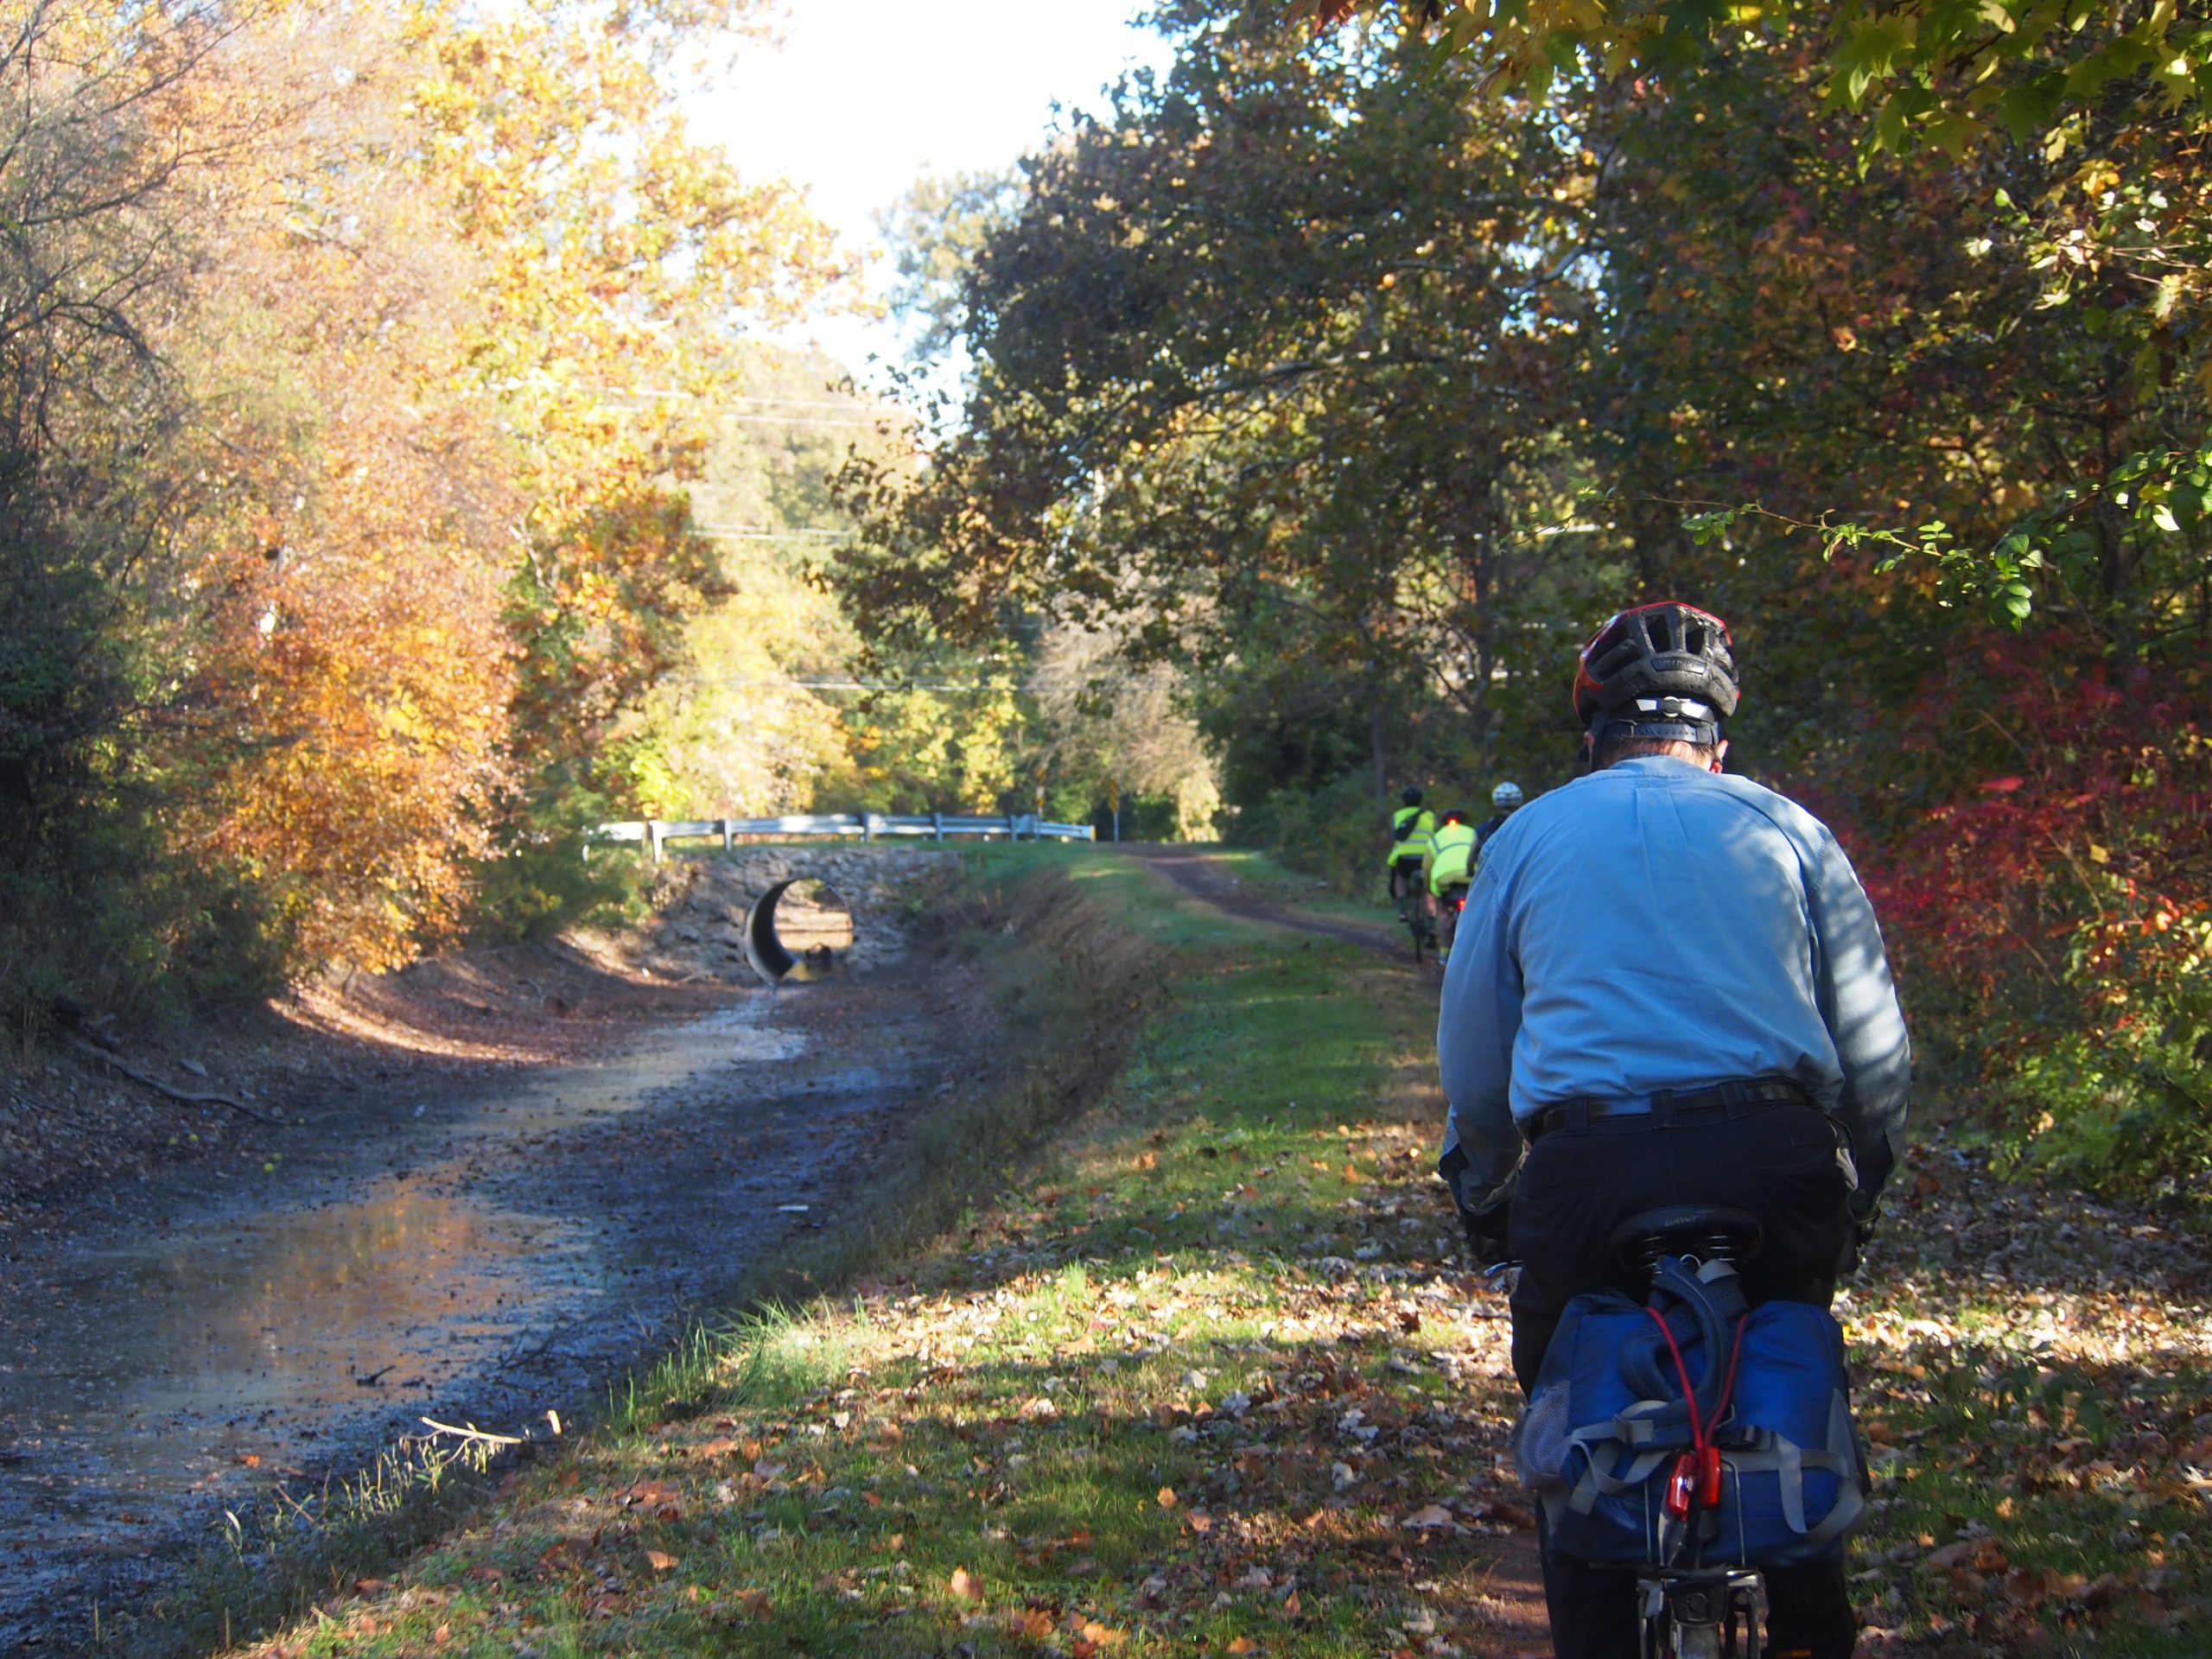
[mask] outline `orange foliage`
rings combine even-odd
[[[193,251],[188,275],[155,341],[187,391],[171,455],[168,609],[159,620],[177,709],[190,715],[173,819],[188,845],[236,869],[268,898],[295,960],[395,966],[462,918],[474,869],[527,772],[588,771],[613,722],[680,650],[682,623],[720,581],[677,482],[696,467],[704,401],[728,381],[739,318],[788,316],[838,275],[827,234],[787,186],[743,183],[719,152],[691,143],[661,78],[674,45],[696,29],[744,22],[753,0],[668,0],[643,7],[518,6],[486,14],[440,0],[392,10],[353,0],[313,0],[302,10],[240,10],[222,43],[166,90],[161,123],[198,156],[172,207]]]
[[[242,33],[199,95],[231,111],[254,110],[264,137],[212,181],[219,231],[209,236],[192,306],[179,315],[172,349],[201,389],[188,437],[207,486],[186,535],[194,580],[206,600],[192,687],[205,739],[206,779],[181,815],[197,843],[235,864],[268,894],[299,956],[387,968],[459,919],[496,795],[504,784],[514,652],[501,625],[501,588],[516,548],[512,455],[488,399],[456,382],[452,366],[467,335],[471,261],[391,166],[397,80],[342,72],[396,45],[363,16],[330,34]]]
[[[543,774],[588,777],[619,798],[633,791],[604,773],[601,752],[616,721],[681,653],[681,622],[721,587],[712,549],[692,531],[681,481],[697,476],[713,399],[736,386],[739,325],[791,318],[849,274],[825,229],[787,183],[747,181],[719,149],[694,142],[664,86],[672,41],[702,28],[743,25],[763,10],[757,0],[662,0],[639,6],[529,6],[484,15],[442,0],[421,0],[409,27],[432,66],[412,95],[427,146],[424,177],[461,237],[484,257],[480,312],[461,363],[520,435],[530,556],[514,584],[512,620],[526,662],[518,720]]]

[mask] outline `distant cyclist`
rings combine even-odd
[[[1493,815],[1477,828],[1478,851],[1487,845],[1491,838],[1524,803],[1524,793],[1517,783],[1509,780],[1499,784],[1492,791]]]
[[[1439,962],[1448,961],[1459,908],[1472,877],[1478,849],[1478,830],[1467,823],[1465,810],[1455,808],[1446,812],[1433,837],[1426,869],[1427,888],[1439,920]]]
[[[1732,639],[1718,617],[1669,601],[1619,613],[1584,648],[1573,693],[1592,770],[1514,816],[1484,848],[1444,986],[1438,1048],[1450,1116],[1440,1166],[1478,1255],[1522,1262],[1512,1300],[1512,1364],[1524,1391],[1531,1388],[1566,1306],[1578,1294],[1616,1287],[1608,1236],[1627,1217],[1664,1204],[1721,1204],[1752,1212],[1766,1242],[1742,1277],[1749,1298],[1828,1304],[1897,1158],[1910,1072],[1907,1036],[1873,912],[1847,857],[1826,827],[1783,796],[1723,772],[1722,722],[1739,703]],[[1641,1644],[1632,1571],[1553,1557],[1547,1549],[1543,1574],[1558,1659],[1636,1659]],[[1768,1571],[1770,1656],[1848,1659],[1856,1630],[1843,1564]]]
[[[1429,849],[1429,839],[1436,827],[1435,816],[1422,805],[1423,791],[1418,786],[1408,785],[1401,792],[1401,805],[1393,814],[1390,846],[1386,852],[1389,893],[1397,904],[1400,921],[1410,922],[1409,906],[1421,891],[1420,874]]]

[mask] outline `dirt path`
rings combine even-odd
[[[2186,1213],[2097,1200],[2053,1184],[1995,1179],[1986,1152],[1951,1144],[1939,1113],[1911,1147],[1909,1165],[1888,1194],[1889,1217],[1866,1264],[1840,1287],[1834,1305],[1850,1342],[1859,1417],[1871,1445],[1877,1493],[1851,1565],[1863,1654],[2024,1652],[2053,1644],[2056,1633],[2112,1626],[2112,1651],[2196,1652],[2166,1642],[2167,1627],[2212,1620],[2202,1536],[2203,1467],[2212,1466],[2212,1274]],[[1542,1650],[1544,1616],[1532,1534],[1511,1536],[1476,1604],[1504,1655]],[[1185,889],[1242,918],[1332,932],[1239,893],[1199,852],[1154,861]],[[1416,1126],[1440,1121],[1433,1050],[1409,1044],[1389,1114]],[[1510,1408],[1503,1346],[1460,1376]],[[2078,1398],[2088,1426],[2055,1435],[2049,1419]]]
[[[1404,957],[1408,950],[1398,927],[1381,921],[1370,925],[1340,922],[1306,913],[1276,903],[1249,890],[1217,855],[1206,848],[1170,843],[1124,843],[1116,850],[1147,864],[1192,894],[1234,916],[1357,944],[1387,956]]]
[[[1194,896],[1236,918],[1329,937],[1370,948],[1391,959],[1400,976],[1421,972],[1426,984],[1434,984],[1433,967],[1416,970],[1394,928],[1380,923],[1370,928],[1300,913],[1254,894],[1207,849],[1165,844],[1124,844],[1121,851],[1139,859]],[[1470,1587],[1469,1611],[1484,1628],[1502,1659],[1546,1659],[1551,1651],[1538,1553],[1533,1531],[1517,1529],[1499,1535],[1497,1558],[1480,1584]],[[1400,1066],[1394,1083],[1391,1115],[1408,1122],[1441,1125],[1446,1109],[1431,1052],[1422,1063]],[[1511,1395],[1513,1386],[1505,1365],[1505,1344],[1499,1343],[1475,1392]]]
[[[769,1245],[818,1219],[894,1123],[972,1075],[976,1058],[947,1038],[942,963],[784,989],[601,984],[598,1033],[549,1043],[568,1063],[531,1066],[531,1021],[479,1002],[481,1028],[430,1058],[397,1057],[355,1032],[353,1075],[316,1075],[287,1095],[256,1094],[280,1123],[238,1125],[219,1152],[48,1194],[0,1237],[10,1260],[0,1309],[0,1645],[71,1643],[89,1636],[91,1604],[144,1601],[209,1537],[213,1524],[271,1484],[353,1467],[429,1416],[511,1432],[593,1411],[606,1380],[678,1337]],[[351,1006],[365,1029],[380,1017],[372,998]]]

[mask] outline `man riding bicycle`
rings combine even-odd
[[[1448,962],[1460,906],[1471,880],[1478,851],[1478,833],[1463,810],[1456,808],[1447,810],[1431,839],[1430,851],[1422,868],[1426,887],[1439,920],[1439,962]]]
[[[1713,1204],[1749,1211],[1764,1225],[1765,1247],[1742,1271],[1748,1299],[1830,1303],[1837,1274],[1853,1264],[1898,1154],[1910,1065],[1907,1036],[1872,911],[1844,853],[1824,825],[1785,798],[1723,771],[1722,722],[1739,702],[1732,639],[1718,617],[1671,601],[1613,616],[1584,648],[1573,693],[1592,772],[1519,811],[1484,845],[1444,986],[1438,1049],[1450,1116],[1440,1167],[1479,1255],[1522,1262],[1512,1299],[1514,1371],[1526,1393],[1570,1300],[1619,1284],[1607,1240],[1624,1218],[1663,1204]],[[1630,1572],[1551,1557],[1543,1570],[1558,1659],[1634,1659],[1640,1639]],[[1842,1565],[1769,1571],[1770,1656],[1848,1659],[1856,1625]]]
[[[1424,887],[1420,878],[1437,823],[1434,815],[1422,805],[1423,792],[1418,786],[1408,785],[1402,791],[1400,806],[1393,814],[1391,843],[1385,854],[1390,895],[1396,901],[1401,923],[1413,921],[1414,912],[1425,916]]]
[[[1477,828],[1478,849],[1485,845],[1507,820],[1525,804],[1525,793],[1518,784],[1510,780],[1499,784],[1492,791],[1493,815]]]

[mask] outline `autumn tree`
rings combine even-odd
[[[234,969],[237,983],[323,960],[394,963],[459,923],[484,868],[500,867],[524,785],[581,779],[619,795],[630,783],[604,761],[615,724],[682,653],[683,621],[722,581],[681,489],[699,453],[704,397],[726,381],[744,327],[790,315],[835,274],[825,233],[781,184],[752,184],[683,131],[672,91],[684,55],[750,22],[748,7],[360,7],[111,11],[53,0],[29,7],[0,66],[17,117],[0,157],[8,385],[10,537],[0,565],[0,810],[7,813],[9,995],[29,1017],[70,995],[114,1004],[128,988]]]
[[[1103,630],[1062,624],[1047,627],[1038,641],[1025,689],[1036,707],[1049,773],[1064,793],[1072,785],[1085,814],[1098,802],[1122,801],[1133,827],[1143,810],[1179,838],[1210,839],[1222,800],[1217,760],[1189,706],[1189,684],[1171,663],[1154,661],[1141,666],[1131,664],[1125,641]]]
[[[722,392],[742,391],[736,347],[742,328],[794,317],[842,272],[827,231],[784,181],[747,181],[720,150],[693,139],[672,92],[688,56],[760,20],[754,0],[671,0],[646,6],[537,3],[487,12],[430,0],[410,11],[410,29],[429,67],[410,98],[419,128],[418,174],[482,264],[481,314],[461,354],[464,372],[514,427],[522,461],[525,548],[510,583],[511,621],[521,652],[515,717],[541,804],[575,790],[606,808],[634,803],[634,783],[607,766],[606,744],[651,684],[681,661],[683,620],[721,591],[713,548],[694,531],[682,486],[697,474],[711,412]]]
[[[2069,125],[2100,106],[2150,125],[2199,115],[2212,95],[2212,20],[2158,0],[2101,4],[2025,0],[1847,0],[1841,4],[1796,0],[1732,10],[1700,0],[1529,0],[1510,6],[1491,0],[1290,0],[1278,14],[1325,33],[1353,18],[1393,17],[1433,39],[1440,52],[1478,65],[1482,86],[1536,92],[1591,71],[1613,80],[1676,76],[1744,45],[1783,47],[1806,60],[1825,108],[1868,117],[1859,140],[1868,153],[1930,144],[1955,154],[1993,134],[2024,141]]]
[[[193,511],[175,527],[169,555],[200,597],[191,667],[175,711],[190,722],[196,785],[173,811],[194,850],[222,860],[254,889],[291,958],[390,967],[451,930],[462,916],[508,768],[513,655],[503,628],[501,588],[518,551],[511,526],[524,505],[493,404],[452,374],[478,319],[470,295],[480,262],[448,231],[402,164],[411,145],[404,103],[416,64],[383,13],[333,10],[328,30],[241,29],[199,79],[194,103],[251,117],[257,143],[204,183],[211,210],[187,302],[165,321],[157,343],[188,397],[177,456],[198,481]]]
[[[2201,1049],[2212,1027],[2194,989],[2212,934],[2202,806],[2208,793],[2205,361],[2187,316],[2197,277],[2199,118],[2185,105],[2161,117],[2139,79],[2060,115],[2022,145],[1996,125],[1970,143],[1878,144],[1879,116],[1835,108],[1815,41],[1787,32],[1716,44],[1640,78],[1588,81],[1586,136],[1603,162],[1589,219],[1603,298],[1582,389],[1599,510],[1624,524],[1639,594],[1687,590],[1732,616],[1758,677],[1735,731],[1738,762],[1808,791],[1853,836],[1913,983],[1924,1047],[2022,1155],[2094,1176],[2186,1187],[2209,1165]]]
[[[2181,320],[2206,302],[2212,209],[2203,160],[2212,80],[2212,21],[2155,0],[2100,6],[2009,0],[1967,7],[1940,0],[1763,7],[1741,16],[1700,4],[1535,3],[1511,8],[1468,1],[1296,0],[1272,15],[1329,35],[1350,18],[1399,17],[1447,58],[1478,67],[1474,95],[1496,98],[1564,84],[1608,87],[1621,99],[1688,102],[1752,60],[1779,67],[1802,91],[1799,104],[1843,143],[1876,193],[1902,181],[1889,162],[1934,152],[1981,183],[1959,203],[1978,254],[2036,283],[2038,308],[2073,308],[2139,378],[2209,381],[2201,338]],[[2110,453],[2091,474],[2069,477],[2018,502],[2015,515],[1984,539],[1962,538],[1955,524],[1886,515],[1853,522],[1833,502],[1809,530],[1840,524],[1897,555],[1920,559],[2017,620],[2058,572],[2062,581],[2206,507],[2202,480],[2212,455],[2202,423],[2177,431],[2136,433],[2149,447]]]
[[[743,393],[728,395],[691,496],[699,532],[713,543],[726,591],[687,623],[684,666],[658,683],[617,741],[624,768],[639,779],[646,804],[664,817],[709,817],[849,810],[971,811],[1004,807],[1025,735],[1016,664],[925,652],[862,664],[863,641],[824,577],[851,525],[828,490],[828,476],[855,446],[890,467],[913,456],[909,417],[842,385],[842,372],[822,356],[759,348],[750,353]]]
[[[1612,88],[1597,124],[1610,158],[1596,207],[1611,321],[1589,381],[1610,506],[1630,520],[1646,590],[1686,588],[1740,620],[1759,690],[1738,724],[1742,758],[1808,786],[1866,842],[1860,855],[1916,978],[1932,1056],[1951,1047],[2009,1134],[2042,1122],[2041,1154],[2110,1171],[2129,1147],[2164,1180],[2206,1166],[2202,1063],[2190,1058],[2212,1029],[2190,985],[2212,938],[2212,874],[2202,824],[2212,705],[2203,496],[2209,407],[2199,343],[2143,271],[2131,277],[2084,229],[2067,258],[2037,252],[2055,214],[2109,215],[2125,175],[2099,145],[1916,149],[1866,168],[1863,120],[1825,110],[1802,50],[1750,43],[1643,89]],[[2089,124],[2134,155],[2186,150],[2189,130],[2120,132]]]
[[[846,486],[865,514],[863,543],[843,559],[842,581],[878,639],[995,637],[1025,616],[1115,632],[1134,662],[1175,660],[1209,688],[1221,733],[1250,734],[1285,709],[1306,709],[1296,734],[1230,757],[1229,795],[1243,800],[1358,772],[1370,795],[1409,755],[1470,767],[1496,741],[1498,690],[1548,652],[1538,595],[1567,581],[1578,548],[1544,534],[1572,520],[1571,458],[1553,442],[1561,364],[1574,354],[1588,290],[1575,265],[1589,172],[1572,130],[1545,107],[1478,105],[1384,71],[1395,45],[1350,43],[1315,57],[1192,7],[1179,63],[1166,82],[1125,85],[1112,112],[1028,159],[1019,211],[987,232],[963,280],[960,324],[975,366],[963,427],[912,489],[857,468]]]
[[[957,355],[963,336],[963,291],[970,264],[988,240],[1018,220],[1027,191],[1027,179],[1017,170],[924,176],[880,218],[881,229],[892,252],[896,275],[890,308],[908,327],[908,360],[933,368]]]
[[[164,551],[188,488],[168,462],[182,410],[152,340],[156,322],[180,292],[200,212],[190,185],[250,141],[249,129],[233,118],[188,124],[178,118],[190,86],[252,10],[105,10],[64,0],[39,0],[17,9],[0,53],[0,81],[10,113],[0,163],[0,996],[25,1030],[55,1003],[122,1001],[194,955],[249,942],[226,932],[235,894],[162,845],[161,781],[149,753],[176,676],[175,581]]]

